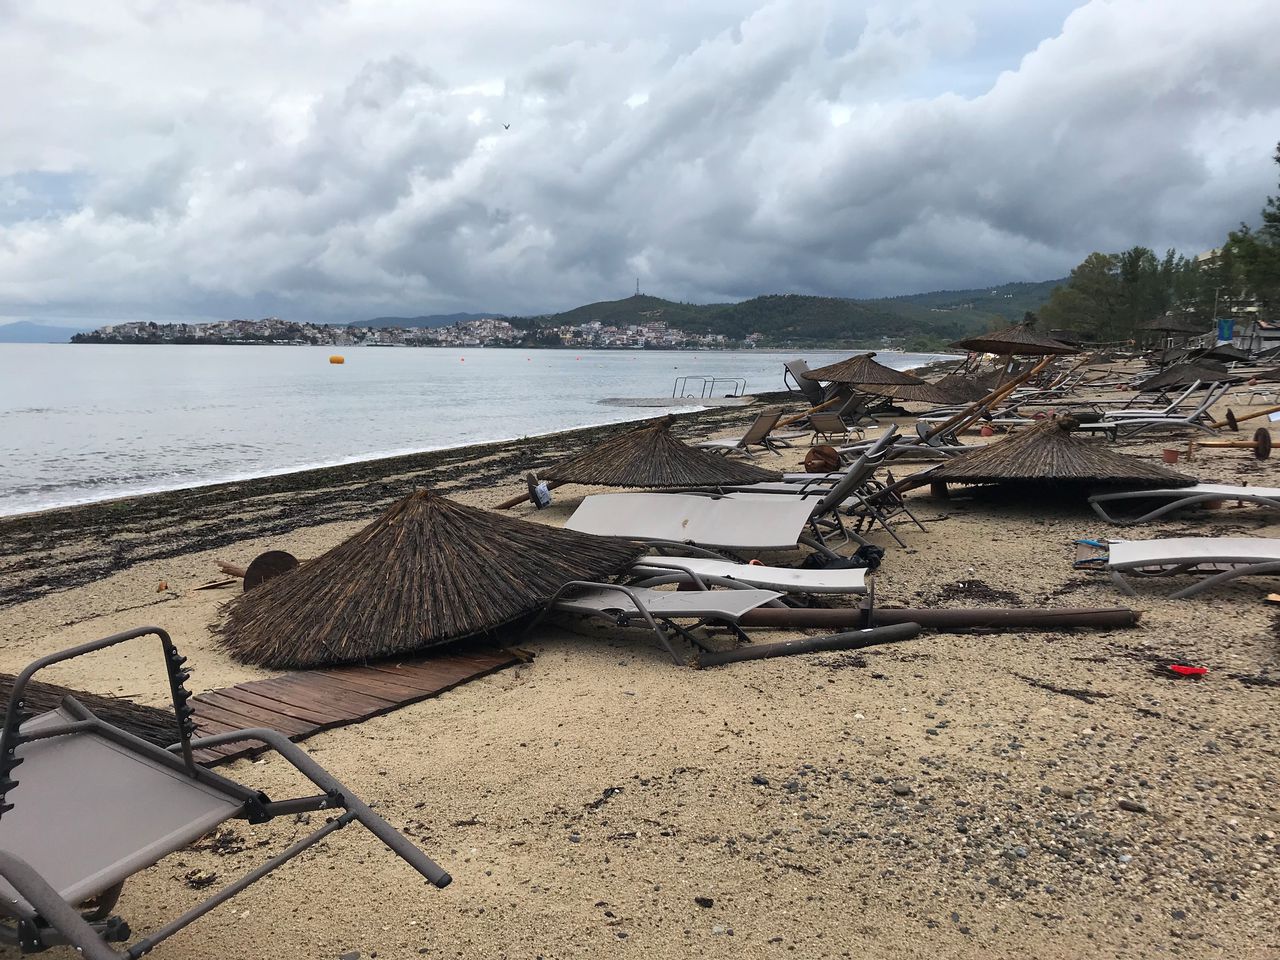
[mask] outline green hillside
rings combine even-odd
[[[722,334],[737,341],[754,332],[762,334],[764,344],[821,344],[826,343],[879,345],[886,339],[900,345],[926,350],[972,334],[1020,320],[1025,312],[1038,310],[1061,280],[1036,283],[1015,283],[980,289],[936,292],[891,298],[863,300],[790,294],[760,296],[742,302],[701,305],[675,302],[641,294],[619,300],[595,302],[558,314],[512,319],[517,326],[534,329],[586,323],[595,320],[614,327],[658,321],[689,332]]]

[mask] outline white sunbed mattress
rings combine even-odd
[[[759,588],[792,592],[823,593],[866,593],[866,570],[861,568],[833,570],[792,568],[738,563],[707,558],[670,557],[654,555],[643,557],[636,566],[647,569],[685,571],[702,576],[721,577]]]

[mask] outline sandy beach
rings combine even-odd
[[[1076,538],[1280,534],[1277,515],[1233,506],[1129,529],[1106,525],[1080,500],[955,489],[947,500],[921,488],[908,496],[926,531],[899,523],[906,550],[880,531],[870,537],[888,552],[874,579],[878,603],[906,606],[1133,606],[1144,614],[1135,630],[925,635],[893,646],[692,670],[676,667],[644,632],[547,624],[515,641],[535,659],[388,715],[308,739],[304,747],[454,874],[452,887],[434,891],[367,834],[346,829],[160,947],[156,957],[298,958],[771,957],[1280,957],[1280,750],[1280,608],[1263,603],[1274,580],[1243,580],[1191,600],[1166,600],[1167,582],[1138,583],[1138,598],[1124,598],[1105,575],[1072,569]],[[13,673],[40,654],[147,622],[167,628],[197,670],[190,684],[198,692],[272,674],[231,661],[210,631],[231,591],[192,591],[217,575],[216,560],[243,562],[272,547],[310,558],[343,540],[416,486],[429,485],[465,503],[490,506],[520,491],[525,469],[554,461],[623,426],[408,457],[0,520],[0,669]],[[126,885],[118,911],[144,932],[204,897],[182,879],[195,868],[232,880],[307,829],[283,819],[262,827],[239,824],[217,844],[173,855]],[[157,651],[142,643],[52,669],[44,680],[160,705],[165,694]],[[1176,468],[1204,480],[1280,487],[1280,460],[1257,461],[1245,450],[1206,450]],[[681,415],[676,433],[684,438],[738,434],[760,407]],[[298,784],[283,762],[270,757],[230,765],[233,776],[279,794]],[[590,487],[564,486],[546,511],[519,506],[513,515],[561,525]],[[1187,440],[1156,435],[1117,448],[1152,462]],[[1171,661],[1209,668],[1203,679],[1181,678],[1166,669]],[[761,462],[795,469],[807,447]],[[894,475],[928,467],[898,462]]]

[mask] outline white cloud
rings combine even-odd
[[[860,5],[778,0],[770,4],[526,5],[489,0],[471,4],[175,2],[89,5],[69,2],[0,6],[0,314],[173,317],[277,313],[304,319],[355,319],[388,312],[478,308],[528,312],[626,294],[638,273],[646,290],[683,299],[721,299],[788,290],[858,296],[1059,276],[1093,248],[1212,246],[1239,219],[1253,217],[1276,178],[1269,154],[1280,133],[1280,65],[1256,39],[1280,29],[1280,6],[1260,0],[1216,7],[1179,0],[1158,4],[1097,0],[1067,16],[1045,5],[1037,21],[1009,0]]]

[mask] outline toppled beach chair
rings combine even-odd
[[[230,731],[194,740],[184,661],[164,629],[141,627],[43,657],[30,664],[15,680],[0,737],[0,918],[0,938],[31,954],[64,943],[89,960],[135,959],[350,822],[359,822],[432,884],[444,888],[451,880],[449,874],[278,731],[260,728]],[[111,915],[125,881],[233,818],[257,824],[314,811],[332,811],[325,823],[234,882],[118,953],[109,943],[127,941],[131,935],[127,922]],[[32,676],[43,668],[148,635],[160,639],[174,709],[174,745],[167,750],[140,739],[97,716],[69,695],[57,709],[29,718],[24,711],[24,692]],[[252,740],[277,752],[320,791],[313,795],[274,801],[261,792],[195,764],[193,750]]]
[[[674,547],[719,559],[718,551],[749,553],[793,549],[803,542],[834,556],[805,535],[813,505],[797,497],[774,497],[768,503],[689,493],[621,493],[588,495],[567,521],[564,528],[581,532],[647,542],[656,546]]]
[[[1192,537],[1110,542],[1106,566],[1117,586],[1128,595],[1136,593],[1124,576],[1163,577],[1185,575],[1205,575],[1204,579],[1168,595],[1172,599],[1185,599],[1239,577],[1280,574],[1280,538],[1196,538]]]
[[[622,628],[640,624],[648,627],[677,665],[684,663],[671,644],[671,635],[679,635],[701,650],[709,650],[693,630],[710,623],[717,623],[726,627],[744,642],[749,639],[737,624],[743,615],[761,606],[777,601],[781,594],[773,591],[749,589],[674,591],[581,581],[573,581],[561,588],[548,604],[547,611],[605,619]],[[692,619],[697,622],[690,629],[676,624],[677,619]]]
[[[1200,504],[1228,501],[1248,502],[1267,509],[1280,511],[1280,488],[1256,487],[1219,484],[1197,484],[1189,487],[1165,489],[1153,489],[1105,493],[1092,496],[1089,501],[1095,512],[1105,521],[1118,525],[1134,525],[1148,522],[1170,513]],[[1127,502],[1134,502],[1152,507],[1148,511],[1137,516],[1125,518],[1115,516],[1108,512],[1108,507]]]
[[[866,568],[809,569],[738,563],[710,558],[650,555],[641,558],[629,571],[631,577],[639,578],[638,586],[651,586],[668,582],[691,583],[703,591],[715,586],[772,590],[788,593],[836,594],[866,594]]]
[[[824,402],[826,398],[825,392],[819,382],[811,379],[806,375],[811,371],[807,361],[800,358],[784,362],[784,383],[789,390],[799,394],[813,406],[817,406]]]

